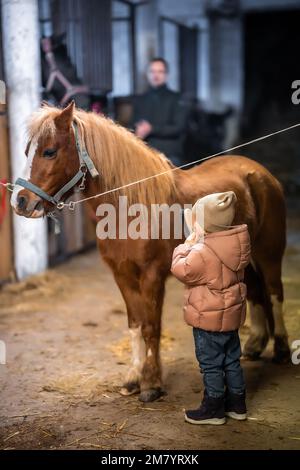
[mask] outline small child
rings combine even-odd
[[[247,224],[231,226],[235,213],[236,194],[232,191],[205,196],[197,201],[192,210],[185,209],[185,220],[192,233],[183,244],[176,247],[174,251],[171,271],[178,279],[186,284],[184,315],[186,322],[193,327],[196,355],[202,372],[205,389],[201,406],[195,410],[185,410],[185,420],[194,424],[222,424],[226,422],[225,415],[238,420],[246,420],[245,384],[240,361],[241,350],[238,329],[244,323],[246,312],[246,286],[243,281],[245,268],[250,261],[250,240]],[[199,222],[199,204],[204,212],[202,227]],[[201,235],[203,240],[199,242]]]

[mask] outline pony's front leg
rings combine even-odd
[[[131,343],[132,350],[131,363],[130,367],[126,375],[125,382],[123,386],[119,392],[123,395],[131,395],[140,392],[140,383],[142,375],[142,371],[145,360],[146,354],[146,349],[144,340],[141,331],[141,324],[140,326],[134,327],[129,328]]]
[[[154,262],[151,268],[148,268],[144,276],[141,277],[141,288],[144,306],[144,312],[141,331],[145,344],[145,348],[146,355],[143,367],[140,385],[141,391],[139,399],[144,402],[149,402],[155,400],[164,394],[162,386],[161,370],[160,351],[161,321],[162,308],[165,289],[165,280],[167,273],[163,275],[160,274],[159,266]]]
[[[129,269],[125,274],[118,272],[114,272],[114,276],[126,304],[129,330],[132,351],[131,356],[131,363],[128,371],[126,375],[124,383],[120,391],[121,395],[131,395],[139,392],[143,366],[146,358],[146,349],[144,340],[142,334],[142,323],[144,306],[139,284],[139,278],[133,274]]]
[[[164,294],[165,278],[167,274],[164,276],[159,275],[159,270],[154,265],[136,277],[130,276],[128,274],[115,273],[115,279],[120,289],[126,304],[128,316],[129,331],[131,337],[132,353],[131,364],[123,386],[120,392],[124,395],[130,395],[140,391],[140,400],[144,402],[152,401],[158,398],[163,394],[161,376],[161,368],[159,351],[161,327],[161,317]]]
[[[160,340],[160,327],[157,323],[146,320],[142,327],[142,332],[146,347],[146,357],[142,371],[141,381],[140,385],[141,391],[139,398],[141,402],[150,402],[155,400],[165,393],[162,388],[161,369],[160,356],[159,352]]]
[[[131,326],[129,330],[131,338],[132,351],[131,364],[128,372],[126,376],[125,383],[120,391],[122,395],[131,395],[140,391],[140,395],[139,399],[144,402],[153,401],[158,398],[163,394],[161,378],[161,370],[159,350],[160,342],[160,312],[155,312],[148,310],[144,307],[143,312],[144,314],[142,324],[136,327]]]

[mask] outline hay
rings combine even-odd
[[[75,446],[93,447],[101,449],[111,449],[111,440],[117,438],[121,433],[125,432],[130,435],[137,436],[131,432],[127,432],[127,427],[128,418],[118,423],[114,422],[109,423],[105,421],[101,421],[100,425],[104,426],[101,430],[101,428],[91,434],[74,440],[66,444],[66,447]],[[109,440],[108,446],[102,442],[100,442],[104,440]],[[96,439],[97,443],[91,441]],[[86,442],[81,442],[84,440]]]
[[[17,431],[13,433],[8,436],[2,440],[4,441],[2,442],[5,442],[12,438],[13,437],[21,433],[19,432],[21,431]]]
[[[76,374],[60,377],[51,381],[47,384],[42,387],[42,391],[49,392],[57,392],[64,395],[69,395],[82,397],[86,397],[90,395],[97,390],[104,387],[99,381],[99,379],[96,374],[88,376],[85,374],[80,373],[76,373]]]
[[[118,359],[128,359],[131,353],[131,342],[129,337],[123,337],[123,338],[106,346]],[[161,349],[164,351],[172,351],[174,347],[175,342],[175,338],[172,336],[168,330],[163,330],[161,337]]]
[[[131,349],[130,339],[126,337],[122,338],[122,339],[110,344],[106,345],[107,349],[109,349],[116,357],[120,359],[130,355]]]
[[[38,275],[31,276],[24,281],[9,284],[5,284],[0,291],[0,313],[8,314],[15,313],[23,313],[37,311],[41,309],[45,310],[45,306],[52,310],[53,306],[53,302],[56,298],[61,301],[63,295],[70,291],[70,278],[55,271],[50,270]],[[45,299],[52,297],[52,302],[45,303]]]

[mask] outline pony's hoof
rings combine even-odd
[[[244,347],[243,352],[243,356],[249,360],[253,361],[258,360],[261,354],[265,348],[268,342],[268,336],[262,335],[250,335]]]
[[[139,400],[142,402],[151,402],[156,400],[162,396],[166,394],[166,393],[162,388],[158,387],[159,388],[152,388],[147,390],[143,390],[140,394],[139,396]]]
[[[253,352],[251,353],[247,352],[243,352],[242,359],[250,361],[256,361],[260,360],[260,357],[261,353],[259,352]]]
[[[288,342],[288,339],[284,336],[275,336],[274,339],[274,353],[272,361],[277,364],[286,364],[290,362],[291,358],[291,354]]]
[[[129,382],[125,384],[124,385],[120,390],[120,394],[124,396],[128,396],[139,393],[140,391],[140,386],[138,382]]]

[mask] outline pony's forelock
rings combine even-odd
[[[54,119],[60,114],[61,110],[57,108],[53,107],[49,105],[44,104],[41,108],[32,114],[28,121],[27,126],[28,139],[36,138],[37,139],[42,136],[45,137],[51,136],[55,136],[56,130]]]

